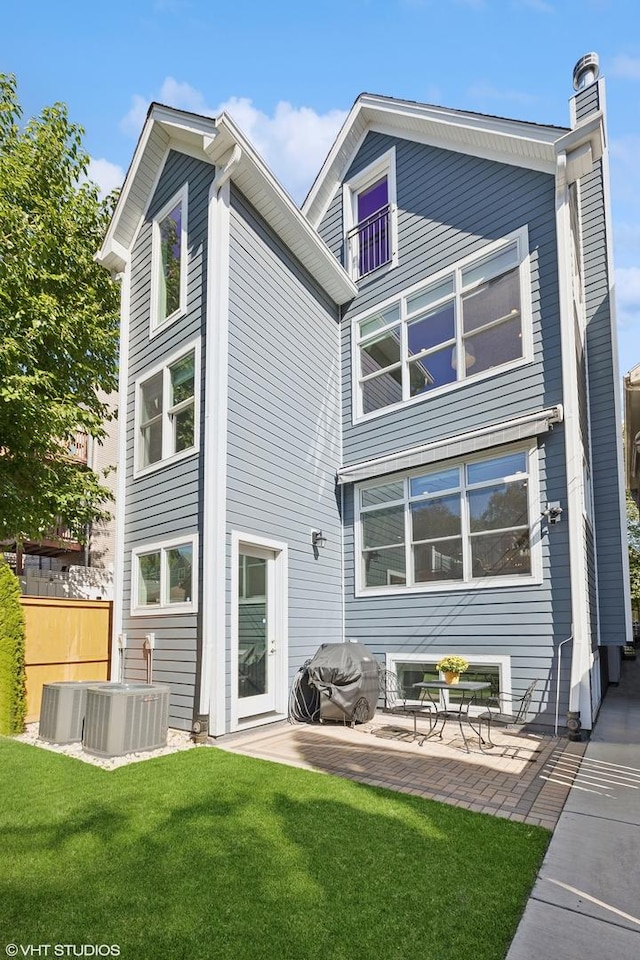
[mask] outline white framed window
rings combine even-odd
[[[134,472],[136,476],[153,470],[197,452],[199,445],[200,339],[174,355],[136,381],[135,435]]]
[[[467,381],[483,378],[531,359],[532,349],[528,231],[525,227],[411,288],[401,295],[355,318],[352,326],[354,401],[354,421],[374,416],[409,403],[418,402]]]
[[[399,477],[381,478],[356,485],[356,595],[374,595],[504,586],[540,581],[539,517],[540,507],[538,488],[537,447],[511,448],[416,470]]]
[[[395,160],[395,146],[343,185],[343,217],[345,228],[345,254],[347,271],[354,281],[360,280],[397,264],[397,214]]]
[[[153,219],[152,228],[152,247],[151,312],[150,335],[153,336],[180,317],[186,312],[188,236],[187,228],[188,206],[188,183],[171,199]]]
[[[132,549],[132,582],[131,615],[146,615],[158,613],[191,613],[197,611],[198,537],[194,534],[142,546]]]
[[[512,680],[511,675],[511,656],[490,653],[486,654],[463,654],[469,663],[469,669],[461,678],[466,681],[490,683],[490,688],[474,695],[478,705],[468,708],[471,715],[479,713],[486,709],[482,704],[483,700],[491,699],[495,704],[495,698],[501,697],[502,710],[508,714],[511,710]],[[438,654],[431,649],[428,654],[415,653],[387,652],[385,658],[385,667],[396,673],[408,697],[416,703],[420,702],[419,688],[413,687],[417,683],[432,680],[444,680],[443,674],[439,673],[436,666],[441,657],[452,651],[444,648]],[[440,693],[439,706],[444,709],[462,698],[462,693],[455,690],[455,684]],[[436,700],[436,690],[430,693]]]

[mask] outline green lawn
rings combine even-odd
[[[396,960],[499,960],[505,955],[550,837],[549,831],[327,776],[208,749],[185,751],[107,772],[64,756],[0,738],[0,955],[6,944],[118,944],[123,960]]]

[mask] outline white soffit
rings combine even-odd
[[[375,131],[450,150],[553,174],[555,170],[555,143],[568,129],[477,114],[364,94],[359,98],[344,124],[302,208],[312,224],[318,225],[366,132]]]
[[[517,442],[547,432],[556,423],[563,422],[563,407],[559,405],[532,414],[440,440],[404,451],[341,468],[338,472],[338,484],[344,484],[362,481],[443,461],[448,459],[459,458],[491,448]]]

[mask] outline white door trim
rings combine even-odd
[[[231,590],[231,630],[229,655],[230,691],[230,730],[235,730],[285,718],[288,711],[288,546],[285,542],[273,540],[259,535],[233,530],[231,534],[231,568],[230,572]],[[238,611],[238,563],[241,549],[256,550],[256,556],[266,551],[273,557],[275,579],[273,594],[269,589],[269,598],[273,605],[273,630],[277,639],[275,655],[275,709],[265,714],[240,718],[237,692],[238,686],[238,658],[239,636]]]

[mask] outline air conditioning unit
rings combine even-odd
[[[102,683],[98,681],[64,681],[43,684],[39,726],[39,737],[44,740],[62,744],[78,742],[82,741],[87,689]]]
[[[135,683],[128,684],[114,683],[103,683],[92,687],[87,693],[83,742],[83,749],[90,754],[105,757],[115,757],[137,752],[153,750],[166,745],[167,739],[170,689],[166,685]]]

